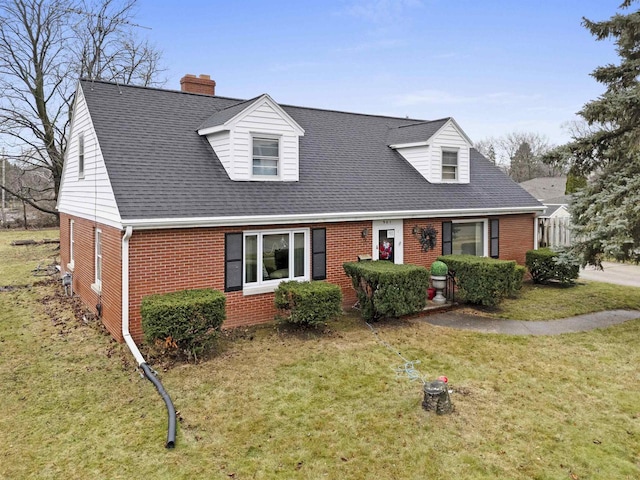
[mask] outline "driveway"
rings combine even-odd
[[[584,280],[590,280],[616,284],[620,285],[640,287],[640,265],[606,262],[602,262],[604,270],[596,270],[593,266],[588,266],[584,269],[580,269],[580,278]]]

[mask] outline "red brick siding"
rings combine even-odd
[[[67,265],[70,261],[69,234],[69,220],[74,219],[74,265],[72,282],[74,295],[78,295],[92,312],[97,313],[96,308],[97,303],[102,303],[102,321],[113,336],[122,341],[121,323],[121,231],[115,228],[62,213],[60,217],[61,263],[64,274],[67,270]],[[95,281],[95,231],[98,227],[102,232],[102,251],[103,263],[101,296],[90,287]]]
[[[224,233],[271,229],[245,226],[231,229],[227,227],[212,228],[135,231],[130,240],[130,293],[129,304],[130,330],[136,342],[143,339],[140,314],[140,306],[143,296],[195,288],[213,288],[224,291]],[[355,261],[360,254],[372,254],[372,221],[322,224],[277,226],[283,229],[302,227],[326,229],[327,264],[327,281],[337,284],[342,288],[345,306],[351,306],[357,300],[349,278],[345,275],[342,266],[345,261]],[[103,287],[102,291],[103,321],[113,336],[121,341],[121,245],[122,231],[99,224],[103,232]],[[442,222],[449,219],[411,219],[404,221],[404,263],[411,263],[428,267],[441,253]],[[94,280],[94,222],[75,218],[75,249],[74,290],[92,310],[95,306],[100,300],[90,287]],[[227,297],[227,319],[223,325],[227,328],[268,322],[274,319],[273,293],[243,296],[243,292],[228,292]],[[524,263],[525,252],[533,247],[533,215],[513,215],[500,217],[500,258]],[[417,236],[412,234],[413,226],[423,227],[431,223],[438,231],[438,242],[434,251],[422,252]],[[63,214],[61,218],[61,255],[64,269],[69,260],[68,216]],[[368,234],[363,239],[362,232],[366,227]]]

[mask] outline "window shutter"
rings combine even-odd
[[[490,257],[495,258],[499,258],[499,219],[490,219]]]
[[[243,256],[243,233],[227,233],[225,236],[225,291],[228,292],[242,290]]]
[[[448,255],[452,254],[452,222],[442,222],[442,255]]]
[[[326,228],[319,228],[317,229],[312,229],[312,280],[322,280],[326,279]]]

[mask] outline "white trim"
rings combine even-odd
[[[102,248],[103,250],[102,239],[102,231],[100,228],[96,228],[94,232],[94,282],[91,287],[98,293],[100,293],[102,284],[103,270],[104,266]],[[98,257],[100,260],[100,278],[98,278]],[[100,248],[100,254],[98,254],[98,245]]]
[[[453,225],[457,224],[472,223],[483,223],[483,253],[482,257],[489,257],[489,237],[488,218],[474,218],[476,219],[453,220],[451,221]],[[453,230],[452,233],[452,238],[451,236],[452,244],[453,249]]]
[[[404,252],[403,237],[404,221],[401,219],[394,219],[392,220],[386,219],[374,220],[372,223],[372,260],[379,260],[379,232],[382,230],[394,230],[395,232],[394,246],[395,252],[393,252],[394,264],[404,264]]]
[[[70,219],[69,222],[69,263],[66,268],[73,271],[75,263],[74,260],[74,253],[75,247],[74,249],[75,240],[74,236],[75,232],[74,233],[75,227],[75,223],[74,219]]]
[[[426,218],[455,217],[478,217],[543,212],[546,206],[539,206],[513,207],[500,207],[489,209],[457,209],[394,211],[326,213],[279,215],[210,217],[139,219],[123,220],[122,224],[116,227],[121,229],[125,226],[131,226],[136,230],[172,228],[189,228],[227,226],[264,225],[277,225],[295,223],[325,223],[349,221],[376,220],[382,218],[390,220],[397,219]]]
[[[424,146],[430,146],[429,142],[425,141],[421,141],[419,142],[407,143],[399,144],[395,144],[389,145],[389,148],[395,149],[408,148]]]
[[[282,154],[281,156],[282,144],[281,139],[282,135],[272,134],[265,134],[258,132],[250,132],[250,180],[257,181],[282,181]],[[273,140],[277,141],[278,154],[276,168],[276,175],[257,175],[253,173],[254,167],[254,162],[256,158],[253,151],[254,143],[255,139]],[[267,159],[273,159],[276,157],[264,157]]]
[[[309,228],[302,227],[300,228],[264,230],[248,230],[243,232],[242,284],[244,295],[251,295],[263,293],[273,292],[281,282],[290,280],[305,281],[310,281],[310,260],[311,240]],[[266,235],[281,235],[284,234],[289,234],[289,270],[290,276],[281,279],[265,280],[262,279],[262,263],[260,260],[263,256],[263,243],[260,239]],[[256,267],[256,274],[257,282],[246,283],[246,239],[250,236],[257,236]],[[291,276],[294,266],[294,240],[293,236],[297,233],[304,233],[304,276],[296,277]]]
[[[242,110],[221,125],[219,125],[198,130],[197,133],[202,136],[233,128],[233,126],[245,116],[250,114],[265,103],[270,105],[293,129],[298,136],[304,136],[305,132],[303,128],[276,102],[266,93],[259,97],[253,102],[247,105],[247,107]]]

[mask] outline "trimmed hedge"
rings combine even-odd
[[[159,341],[173,344],[189,357],[195,358],[211,348],[215,339],[226,316],[225,311],[226,296],[221,292],[210,288],[199,290],[186,290],[165,294],[151,295],[143,298],[141,305],[142,326],[146,341],[153,344]]]
[[[564,285],[572,285],[579,275],[580,264],[578,260],[565,251],[561,250],[555,251],[549,248],[542,248],[537,250],[531,250],[526,252],[526,265],[532,277],[534,283],[545,283],[551,280],[555,280]]]
[[[275,292],[275,306],[285,313],[285,320],[292,323],[313,325],[311,326],[324,325],[328,321],[342,314],[342,292],[339,286],[326,282],[309,282],[287,281],[279,284]]]
[[[454,272],[457,288],[466,302],[488,306],[495,306],[506,297],[514,295],[522,286],[522,281],[525,271],[524,267],[518,267],[515,261],[500,260],[491,258],[468,255],[449,255],[438,257],[437,259],[447,264],[450,272]]]
[[[353,286],[357,293],[363,318],[367,320],[372,320],[384,317],[398,317],[419,312],[425,307],[427,299],[426,291],[429,285],[429,271],[424,267],[409,264],[397,265],[387,261],[369,261],[365,262],[349,262],[342,265],[346,273],[351,279]]]

